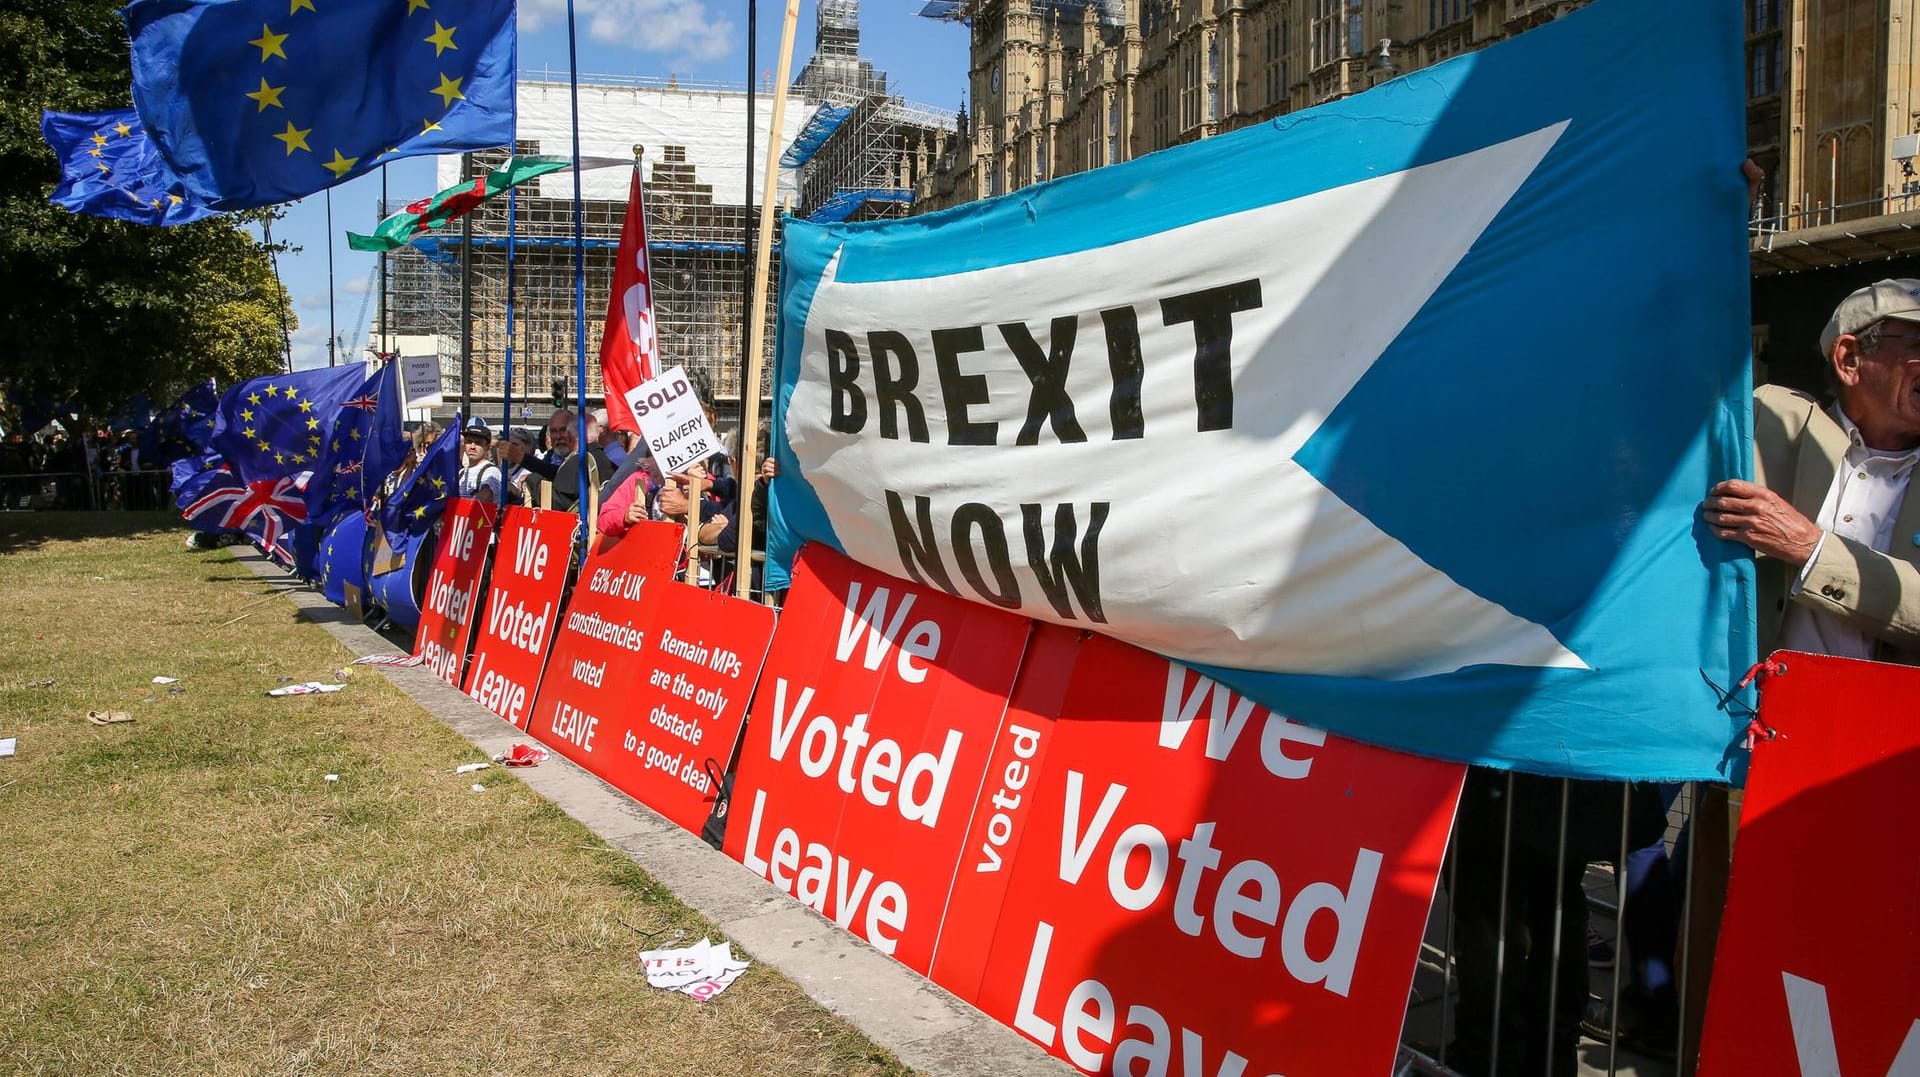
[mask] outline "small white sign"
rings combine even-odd
[[[678,473],[720,451],[723,444],[706,419],[703,407],[681,367],[677,366],[627,392],[626,399],[652,454],[662,471],[668,474]]]
[[[409,408],[425,408],[440,405],[443,401],[440,363],[437,355],[404,356],[399,359],[406,403]]]

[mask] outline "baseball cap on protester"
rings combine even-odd
[[[491,445],[493,437],[488,427],[483,422],[475,421],[465,426],[462,431],[463,440],[477,441],[485,445]]]
[[[1835,343],[1840,335],[1855,335],[1873,323],[1886,319],[1920,323],[1920,279],[1903,278],[1899,279],[1884,279],[1854,292],[1841,301],[1819,337],[1822,357],[1830,357]]]

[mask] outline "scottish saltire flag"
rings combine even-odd
[[[1666,779],[1721,777],[1737,726],[1719,697],[1754,659],[1752,561],[1700,525],[1695,508],[1712,483],[1751,469],[1741,24],[1734,5],[1601,0],[1547,26],[1364,93],[1255,127],[927,217],[873,224],[787,226],[776,397],[780,464],[769,529],[773,559],[785,564],[804,540],[828,542],[862,562],[973,600],[1119,637],[1187,662],[1287,717],[1410,752],[1555,774]]]
[[[333,420],[345,401],[366,381],[366,364],[354,363],[257,378],[234,386],[223,395],[216,417],[213,447],[228,459],[243,482],[315,470],[325,447]]]
[[[402,481],[380,511],[380,523],[388,533],[423,534],[444,512],[446,500],[458,495],[458,477],[461,464],[461,421],[457,416],[430,446],[415,469]]]
[[[506,0],[135,0],[124,12],[132,45],[133,97],[148,130],[190,196],[222,210],[256,207],[303,197],[401,157],[493,147],[509,142],[514,108],[514,3]]]
[[[97,113],[42,112],[42,136],[60,161],[61,178],[48,200],[73,212],[151,225],[178,225],[202,219],[215,211],[189,196],[183,184],[160,155],[133,108]]]

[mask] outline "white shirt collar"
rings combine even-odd
[[[1892,474],[1897,474],[1912,469],[1920,460],[1920,447],[1904,451],[1879,450],[1866,446],[1860,431],[1836,401],[1830,411],[1848,437],[1850,446],[1848,460],[1857,465],[1876,458],[1882,461]]]

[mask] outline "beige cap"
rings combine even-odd
[[[1875,322],[1890,319],[1920,323],[1920,280],[1908,278],[1882,280],[1852,293],[1839,304],[1819,338],[1822,357],[1830,357],[1839,336],[1856,334]]]

